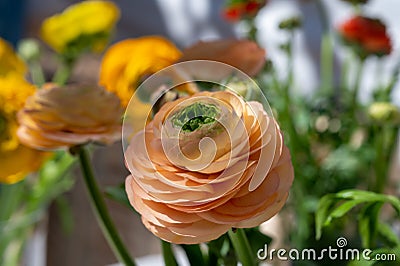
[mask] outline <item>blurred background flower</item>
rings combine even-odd
[[[27,68],[25,64],[17,55],[13,50],[12,46],[6,41],[4,39],[0,38],[0,76],[4,76],[9,73],[14,72],[22,76],[27,72]]]
[[[339,28],[339,32],[344,41],[353,47],[353,48],[360,57],[364,58],[369,55],[373,54],[374,55],[381,56],[390,54],[392,50],[392,44],[389,36],[387,32],[386,27],[379,19],[360,16],[355,16],[346,21],[341,24]]]
[[[122,105],[126,107],[135,90],[146,77],[172,64],[180,58],[181,54],[179,50],[173,43],[166,39],[158,36],[150,36],[134,39],[130,39],[124,40],[115,44],[108,49],[104,55],[101,66],[99,84],[103,86],[108,90],[118,95],[121,99]]]
[[[113,2],[105,1],[85,1],[68,7],[60,14],[53,15],[45,20],[42,25],[41,31],[41,35],[43,39],[48,45],[61,54],[77,54],[87,49],[96,52],[101,52],[105,47],[108,42],[109,36],[119,17],[119,9]]]
[[[19,181],[25,177],[30,173],[38,170],[43,161],[46,157],[45,153],[33,150],[21,144],[17,136],[17,132],[18,124],[16,116],[17,112],[22,108],[26,98],[34,93],[34,86],[30,84],[21,77],[15,74],[10,74],[5,77],[0,77],[0,170],[0,183],[14,183]]]
[[[17,134],[21,142],[30,147],[38,149],[51,150],[71,147],[75,145],[84,144],[92,141],[107,144],[111,144],[119,139],[121,135],[121,121],[123,110],[117,97],[113,94],[93,85],[79,85],[59,86],[51,84],[38,91],[26,101],[24,108],[19,111],[18,116],[18,120],[20,124]]]

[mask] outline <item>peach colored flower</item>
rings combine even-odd
[[[89,85],[73,85],[61,87],[55,85],[51,85],[43,89],[38,91],[26,101],[25,107],[18,114],[18,119],[20,126],[17,133],[21,142],[27,146],[39,149],[55,149],[69,147],[92,141],[109,144],[119,139],[121,132],[121,119],[123,111],[118,98],[113,94],[95,86]]]
[[[141,214],[144,225],[153,233],[165,241],[188,244],[206,242],[217,238],[232,228],[247,228],[256,226],[271,218],[283,207],[293,180],[294,174],[289,151],[283,142],[283,136],[276,121],[264,111],[262,105],[257,102],[246,102],[236,94],[227,91],[203,92],[165,104],[144,129],[133,137],[125,153],[126,163],[131,175],[126,178],[126,190],[132,206]]]
[[[212,60],[228,64],[237,68],[249,75],[253,76],[260,72],[265,63],[265,57],[266,53],[264,49],[258,46],[255,42],[248,40],[216,40],[218,41],[203,42],[199,42],[183,51],[183,55],[180,59],[180,61],[198,60]]]

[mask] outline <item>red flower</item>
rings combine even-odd
[[[390,38],[387,33],[385,25],[378,19],[369,18],[360,16],[356,16],[345,22],[340,26],[338,30],[342,37],[349,45],[354,45],[357,49],[357,53],[362,56],[367,56],[373,54],[380,56],[390,54],[392,49],[392,46]]]
[[[238,5],[234,5],[230,6],[223,10],[223,16],[226,20],[231,22],[235,22],[241,19],[243,12],[243,6],[240,4],[236,4]]]
[[[263,3],[256,1],[250,1],[246,3],[245,8],[245,13],[248,15],[256,15],[261,8],[261,7],[265,5],[265,2]]]
[[[226,6],[223,11],[222,14],[225,19],[232,22],[235,22],[241,19],[250,18],[255,17],[261,8],[264,7],[267,1],[265,0],[252,0],[250,1],[244,0],[242,1],[234,1],[236,2],[226,4]],[[229,1],[227,2],[231,2],[233,1]]]

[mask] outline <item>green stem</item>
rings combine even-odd
[[[373,192],[379,193],[383,192],[383,188],[385,183],[386,183],[386,178],[385,173],[382,172],[383,168],[382,167],[383,147],[384,135],[383,129],[378,127],[374,127],[375,138],[374,143],[375,141],[375,151],[376,155],[374,163],[375,181],[374,187],[372,189]]]
[[[104,235],[112,249],[119,261],[125,264],[125,266],[134,266],[135,264],[133,260],[130,256],[123,243],[111,219],[104,201],[94,176],[93,170],[91,166],[88,154],[84,146],[77,146],[77,153],[78,153],[81,166],[82,173],[90,196],[90,200],[93,208],[98,220]]]
[[[325,92],[330,92],[333,87],[333,67],[334,63],[333,48],[333,44],[332,37],[329,31],[323,33],[321,47],[321,60],[320,65],[321,63],[321,89]]]
[[[359,91],[360,90],[362,73],[364,68],[364,64],[365,60],[363,59],[361,59],[358,66],[356,76],[356,78],[353,91],[352,98],[351,106],[354,110],[354,112],[355,112],[358,106],[357,102]]]
[[[244,229],[238,228],[235,233],[231,230],[227,231],[236,253],[239,260],[242,264],[244,266],[253,266],[255,265],[254,256],[256,254],[252,254],[251,248],[245,233]]]
[[[246,22],[249,28],[248,34],[247,38],[250,40],[257,42],[257,28],[255,24],[254,18],[249,18],[251,19],[246,20]]]
[[[327,12],[325,7],[322,1],[323,0],[316,0],[316,3],[317,9],[319,13],[323,30],[323,32],[325,32],[329,31],[329,20]]]
[[[295,34],[294,30],[291,30],[290,33],[289,41],[288,46],[288,67],[287,65],[288,71],[288,75],[287,84],[285,87],[285,94],[287,94],[289,96],[290,91],[289,90],[292,85],[293,85],[294,77],[294,64],[293,47],[295,39]]]
[[[24,194],[25,182],[26,181],[22,181],[17,183],[9,185],[4,184],[0,186],[0,200],[1,204],[0,213],[0,223],[3,221],[7,221],[11,216],[13,213],[17,211],[17,208]]]
[[[374,127],[375,143],[375,148],[376,156],[374,164],[375,180],[375,186],[371,189],[377,193],[383,193],[388,179],[389,172],[389,168],[391,161],[392,155],[395,147],[396,147],[395,143],[398,130],[396,128],[392,128],[388,126],[378,127]]]
[[[205,263],[202,252],[199,245],[198,244],[194,244],[192,245],[181,245],[181,246],[184,250],[188,258],[189,262],[191,266],[201,266],[205,265]]]
[[[334,58],[333,43],[329,19],[326,9],[322,0],[316,0],[317,9],[318,9],[321,20],[322,27],[323,33],[322,32],[321,49],[321,60],[320,64],[321,70],[321,89],[324,91],[329,92],[333,85],[333,72]]]
[[[395,66],[394,70],[389,83],[385,90],[385,94],[387,97],[387,99],[390,99],[390,96],[393,90],[393,89],[398,82],[399,81],[400,73],[400,59]]]
[[[42,67],[38,61],[34,61],[29,65],[30,67],[31,74],[33,83],[39,87],[40,87],[45,83],[45,79]]]
[[[61,66],[59,66],[56,72],[53,77],[53,82],[56,83],[61,86],[64,85],[65,85],[69,78],[72,73],[73,66],[74,64],[74,60],[64,60],[66,59],[62,60]]]
[[[161,240],[162,252],[165,266],[177,266],[178,264],[176,260],[170,243],[165,241]]]

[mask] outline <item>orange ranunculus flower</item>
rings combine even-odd
[[[20,126],[17,133],[21,142],[27,146],[38,149],[55,149],[69,147],[92,141],[108,144],[113,142],[119,139],[121,134],[121,119],[123,111],[118,98],[113,94],[95,86],[87,85],[74,85],[59,87],[53,85],[38,91],[26,101],[25,107],[18,114],[18,119]]]
[[[146,127],[132,138],[125,153],[126,163],[131,174],[126,180],[126,190],[131,204],[141,214],[144,225],[157,236],[166,241],[177,243],[191,244],[209,241],[217,238],[232,228],[247,228],[256,226],[271,218],[283,207],[293,180],[294,174],[289,151],[283,142],[283,136],[276,121],[265,112],[261,104],[257,102],[246,102],[236,94],[228,91],[203,92],[165,104]]]
[[[183,51],[183,55],[180,59],[180,61],[198,60],[212,60],[228,64],[237,68],[249,75],[252,76],[256,75],[261,70],[265,63],[265,50],[257,45],[255,42],[248,40],[216,40],[218,41],[203,42],[199,42]]]
[[[181,56],[181,52],[176,48],[174,44],[161,37],[155,36],[149,36],[133,39],[129,39],[116,43],[107,50],[104,56],[101,64],[100,79],[99,83],[108,90],[117,94],[120,98],[123,106],[127,106],[128,103],[139,83],[139,81],[147,75],[150,75],[174,63]]]
[[[390,38],[386,30],[386,26],[379,19],[375,19],[361,16],[356,16],[346,21],[341,25],[338,30],[343,39],[350,45],[355,46],[356,51],[359,55],[363,57],[374,54],[380,56],[390,54],[392,50],[392,46]]]

